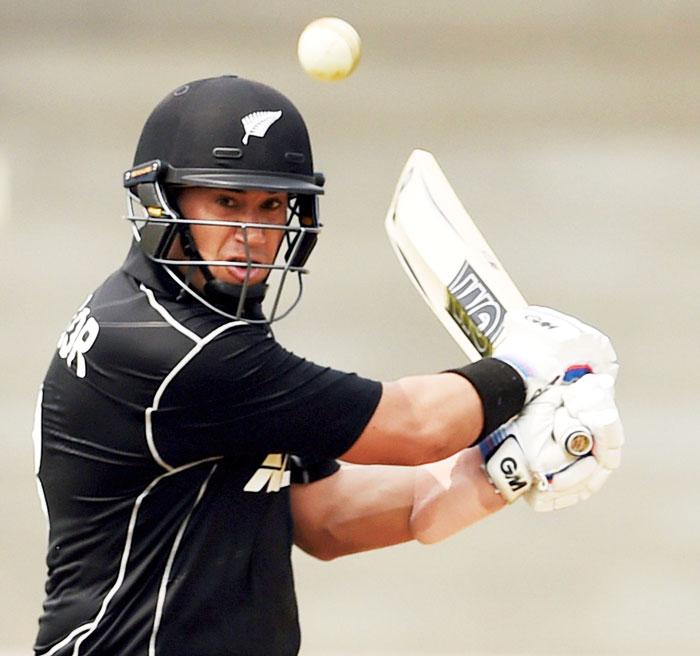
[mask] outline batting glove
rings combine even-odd
[[[586,499],[600,489],[612,471],[620,465],[621,448],[624,441],[622,426],[614,400],[614,378],[608,374],[590,374],[569,385],[558,385],[545,390],[528,405],[520,416],[497,430],[480,443],[485,471],[499,493],[511,504],[523,495],[536,511],[547,511],[566,507]]]
[[[551,309],[537,306],[528,306],[525,310],[507,313],[505,324],[505,337],[492,356],[508,363],[518,371],[526,382],[526,404],[553,384],[572,382],[586,373],[607,374],[615,378],[618,370],[617,356],[608,337],[596,329],[574,318]]]

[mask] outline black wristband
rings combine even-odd
[[[486,358],[460,368],[448,370],[449,372],[459,374],[468,380],[476,390],[482,402],[484,418],[483,429],[474,444],[478,443],[499,427],[521,411],[524,406],[526,395],[526,387],[523,378],[512,366],[496,358]]]

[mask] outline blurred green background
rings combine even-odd
[[[168,91],[189,80],[231,72],[266,82],[290,96],[305,116],[313,138],[316,166],[329,180],[321,209],[325,230],[315,253],[302,305],[276,329],[281,342],[308,358],[382,379],[458,366],[463,358],[404,277],[384,235],[383,218],[403,162],[415,146],[433,151],[476,222],[528,299],[575,314],[610,333],[622,361],[618,398],[628,437],[622,468],[593,500],[564,512],[537,516],[520,504],[435,547],[408,545],[322,564],[295,553],[305,654],[688,654],[700,652],[700,541],[697,408],[700,212],[700,2],[583,1],[285,2],[113,2],[10,2],[0,0],[0,201],[2,337],[0,400],[3,473],[0,479],[0,653],[29,654],[42,598],[45,528],[33,482],[31,427],[35,395],[59,334],[85,295],[122,261],[130,240],[121,181],[147,113]],[[323,15],[343,16],[360,31],[365,51],[358,71],[343,83],[326,84],[306,78],[295,60],[296,38],[308,21]]]

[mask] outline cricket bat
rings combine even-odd
[[[425,150],[413,150],[401,174],[385,222],[388,237],[408,277],[470,361],[490,355],[503,338],[504,320],[507,312],[525,307],[527,303],[462,205],[433,156]]]
[[[413,150],[401,174],[385,222],[388,237],[407,275],[428,305],[471,362],[490,355],[505,337],[504,320],[508,312],[526,307],[526,301],[462,205],[432,154],[423,150]],[[579,427],[566,436],[558,436],[572,455],[583,455],[592,449],[592,438],[586,429]]]

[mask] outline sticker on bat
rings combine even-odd
[[[448,286],[446,309],[480,354],[484,357],[491,355],[493,351],[493,344],[503,330],[503,321],[506,313],[505,309],[472,267],[466,261]]]

